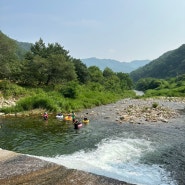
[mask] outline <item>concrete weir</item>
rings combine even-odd
[[[72,169],[68,169],[65,167],[58,165],[54,163],[47,162],[36,158],[21,154],[5,150],[0,149],[0,185],[18,185],[22,184],[27,185],[60,185],[132,185],[121,181],[102,176],[97,175],[77,170]]]

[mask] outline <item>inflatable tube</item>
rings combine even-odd
[[[56,118],[59,119],[63,119],[64,118],[63,115],[56,115]]]
[[[65,116],[64,119],[66,121],[72,121],[72,117],[70,116]]]
[[[88,124],[89,122],[88,118],[87,120],[85,120],[81,121],[85,124]]]
[[[78,122],[75,122],[74,125],[74,129],[78,129],[82,127],[83,126],[82,123]]]

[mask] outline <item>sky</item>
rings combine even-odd
[[[0,0],[0,30],[9,37],[18,41],[34,43],[42,38],[45,44],[52,43],[58,43],[66,49],[73,58],[80,59],[94,57],[102,59],[113,59],[122,62],[129,62],[135,60],[154,60],[166,52],[171,50],[176,49],[185,43],[185,0],[29,0]]]

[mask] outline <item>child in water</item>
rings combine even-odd
[[[44,120],[47,120],[48,119],[48,115],[46,111],[43,115]]]

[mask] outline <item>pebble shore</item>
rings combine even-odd
[[[150,123],[168,123],[170,119],[174,119],[180,116],[180,112],[184,110],[185,110],[185,98],[176,98],[171,97],[169,98],[163,97],[162,98],[158,98],[136,99],[124,99],[112,104],[104,105],[90,109],[86,109],[81,112],[78,113],[78,117],[81,118],[85,116],[86,116],[91,120],[112,121],[110,122],[125,123],[141,124]]]

